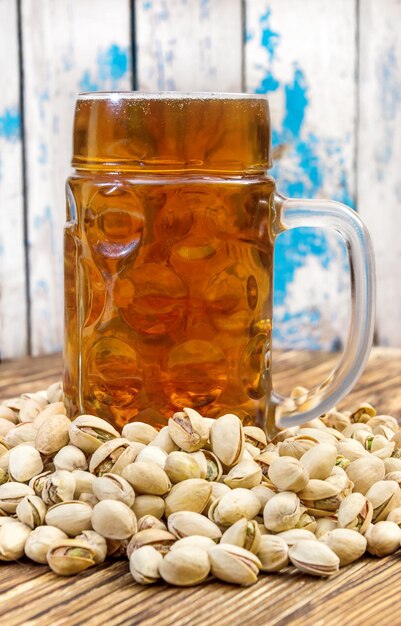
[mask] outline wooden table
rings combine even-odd
[[[178,589],[161,584],[151,587],[142,587],[133,583],[126,561],[108,563],[69,579],[56,577],[45,567],[24,562],[0,565],[0,626],[138,626],[262,626],[279,625],[344,626],[385,624],[395,626],[401,625],[401,555],[397,554],[384,559],[367,558],[343,569],[338,575],[328,580],[320,580],[294,571],[261,577],[257,584],[244,589],[212,581],[199,587]],[[380,413],[389,413],[401,418],[401,350],[375,348],[360,382],[344,404],[350,406],[363,399],[375,403]],[[58,355],[29,360],[0,364],[0,398],[26,391],[39,389],[60,378],[61,360]],[[330,369],[335,358],[331,355],[289,353],[279,359],[277,377],[281,390],[299,382],[312,385],[319,382]]]

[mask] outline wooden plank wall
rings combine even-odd
[[[3,88],[0,97],[0,358],[25,353],[30,342],[33,354],[59,350],[62,340],[62,229],[64,218],[64,181],[69,172],[72,114],[77,91],[137,88],[143,90],[242,91],[268,93],[272,109],[275,167],[273,172],[282,193],[299,197],[329,197],[348,203],[361,212],[371,229],[378,258],[379,296],[377,342],[401,347],[401,245],[396,235],[401,219],[400,119],[401,115],[401,46],[397,28],[401,18],[401,0],[302,0],[140,0],[17,0],[0,0],[0,24],[5,33],[0,40]],[[342,342],[347,325],[349,281],[344,247],[334,234],[304,230],[290,232],[277,239],[275,291],[276,346],[331,348]],[[24,126],[21,130],[20,89],[23,95]],[[22,162],[21,137],[25,148],[25,170]],[[26,180],[26,196],[23,202],[24,175]],[[18,69],[22,57],[23,75]],[[19,23],[17,5],[21,6]]]
[[[28,326],[27,311],[24,234],[23,178],[22,160],[19,63],[17,0],[0,0],[0,62],[1,66],[0,77],[0,359],[25,354],[27,350]]]

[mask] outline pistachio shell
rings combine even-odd
[[[366,538],[361,534],[349,529],[337,528],[327,533],[319,539],[328,546],[338,557],[340,561],[340,568],[351,563],[362,557],[366,550],[367,544]]]
[[[163,469],[165,468],[166,461],[168,457],[167,453],[163,450],[155,446],[151,446],[147,445],[140,451],[135,460],[135,462],[143,461],[147,462],[151,462],[157,464]]]
[[[41,494],[42,499],[47,505],[56,504],[64,501],[73,500],[76,487],[76,481],[74,475],[71,473],[63,470],[59,470],[45,478]]]
[[[18,482],[27,482],[43,470],[43,463],[40,453],[36,449],[29,445],[22,444],[10,450],[9,457],[9,472],[11,477]]]
[[[211,572],[217,578],[226,582],[242,585],[248,585],[256,583],[259,571],[262,565],[259,559],[255,554],[236,545],[224,544],[220,544],[208,550],[211,566]]]
[[[193,452],[204,447],[208,440],[209,436],[209,428],[207,424],[199,413],[193,409],[184,407],[183,411],[175,413],[172,418],[169,419],[168,426],[170,436],[179,448],[187,452]]]
[[[154,427],[149,424],[142,422],[133,422],[125,425],[122,431],[122,437],[128,439],[129,441],[142,443],[146,445],[150,443],[154,440],[158,433],[158,431]]]
[[[293,546],[296,542],[304,539],[309,540],[316,540],[314,533],[310,531],[303,528],[295,528],[286,531],[280,532],[277,536],[284,540],[288,546]]]
[[[274,532],[279,532],[294,528],[300,518],[302,511],[299,499],[297,495],[291,492],[282,492],[277,494],[266,503],[263,514],[264,524],[267,530]]]
[[[369,453],[368,452],[361,443],[353,439],[345,439],[337,443],[337,453],[343,456],[347,459],[352,462],[358,459],[366,457]]]
[[[389,555],[397,551],[400,547],[401,535],[401,529],[397,524],[391,521],[381,521],[376,524],[370,525],[365,534],[367,542],[367,549],[370,554],[381,557]]]
[[[132,508],[134,512],[138,519],[146,515],[153,515],[159,519],[163,516],[165,509],[165,504],[164,500],[160,496],[148,495],[136,495],[134,504]]]
[[[337,454],[337,447],[331,444],[321,443],[313,447],[302,456],[300,461],[307,471],[310,479],[318,479],[323,480],[329,477],[336,462]]]
[[[42,424],[37,431],[35,439],[35,446],[37,450],[46,456],[54,454],[69,443],[69,430],[71,423],[68,417],[64,414],[56,415],[50,415]]]
[[[176,537],[167,531],[153,528],[152,529],[148,529],[137,532],[131,539],[127,547],[127,555],[129,559],[133,552],[145,545],[150,545],[163,555],[168,552],[172,544],[176,541]]]
[[[191,586],[202,583],[208,577],[210,570],[210,563],[207,551],[197,548],[184,548],[186,547],[167,553],[163,560],[159,566],[159,571],[162,578],[168,583],[179,586]]]
[[[199,513],[188,511],[180,511],[170,515],[167,522],[169,532],[179,539],[188,536],[193,535],[206,536],[217,542],[223,536],[217,525],[207,518]]]
[[[227,543],[239,546],[256,554],[258,553],[260,544],[261,536],[258,524],[255,520],[249,520],[245,518],[241,518],[225,531],[221,538],[220,543]]]
[[[170,547],[170,551],[174,551],[183,548],[200,548],[207,551],[216,544],[211,538],[203,536],[195,535],[189,535],[191,536],[184,537],[174,542]]]
[[[337,520],[332,517],[321,517],[316,520],[316,524],[315,535],[316,539],[318,539],[324,535],[337,527]]]
[[[8,482],[0,486],[0,510],[7,514],[15,515],[17,506],[22,499],[26,496],[35,495],[35,494],[32,488],[22,483],[14,482]]]
[[[165,514],[167,518],[173,513],[180,511],[191,511],[201,513],[207,505],[212,490],[211,485],[208,481],[200,479],[190,479],[173,486],[171,490],[165,498]]]
[[[79,448],[88,454],[92,454],[105,442],[119,437],[119,433],[106,421],[94,416],[88,415],[80,415],[71,422],[69,429],[69,435],[71,443]]]
[[[24,550],[25,544],[30,534],[31,530],[28,526],[20,522],[14,522],[16,523],[2,525],[0,528],[0,561],[13,561],[21,558],[24,554]]]
[[[85,541],[81,541],[74,539],[69,539],[65,540],[60,540],[49,548],[47,555],[47,561],[49,566],[56,574],[66,576],[73,575],[81,572],[96,564],[96,554],[94,548]]]
[[[106,558],[107,554],[107,544],[106,539],[96,532],[92,530],[86,530],[81,533],[74,538],[79,541],[83,541],[88,543],[92,547],[94,551],[94,559],[96,565],[104,562]]]
[[[19,521],[32,529],[43,524],[46,513],[46,506],[42,500],[42,499],[34,495],[28,495],[21,500],[17,506],[16,510],[16,514]]]
[[[138,532],[142,530],[150,529],[154,528],[163,530],[167,530],[167,526],[155,516],[147,514],[137,520],[137,524]]]
[[[253,461],[241,461],[232,467],[224,479],[224,483],[232,489],[239,487],[250,489],[260,484],[262,477],[262,469]]]
[[[173,484],[189,479],[196,478],[201,478],[201,471],[198,462],[190,455],[182,451],[172,451],[167,457],[165,464],[164,469]],[[203,478],[207,475],[205,470],[205,475]],[[206,458],[205,463],[206,465]]]
[[[20,444],[34,442],[36,435],[36,429],[32,423],[20,423],[8,432],[4,439],[4,440],[8,447],[12,448],[17,446]]]
[[[260,571],[267,572],[274,572],[279,571],[288,565],[288,545],[279,535],[262,535],[259,549],[257,555],[261,563]]]
[[[264,432],[261,428],[253,426],[244,426],[244,432],[245,442],[254,446],[260,450],[263,450],[267,445],[267,441],[266,436]]]
[[[242,424],[239,418],[233,414],[227,414],[216,419],[210,430],[210,441],[212,450],[224,465],[231,467],[237,463],[241,457],[244,449],[244,434]]]
[[[392,509],[398,508],[401,504],[401,489],[396,481],[387,480],[383,480],[377,482],[370,487],[366,494],[366,498],[371,502],[373,509],[373,513],[372,522],[374,523],[385,520]]]
[[[75,470],[87,470],[88,464],[84,452],[74,445],[66,445],[57,452],[53,459],[53,462],[56,470],[63,470],[71,472]]]
[[[159,568],[163,561],[163,556],[150,545],[145,545],[132,553],[129,561],[130,571],[135,581],[141,584],[151,584],[156,582],[160,577]]]
[[[250,489],[254,495],[258,498],[260,503],[260,507],[259,514],[263,514],[263,510],[268,500],[270,500],[277,492],[270,488],[265,485],[259,485]]]
[[[179,449],[179,446],[177,446],[169,434],[169,430],[167,426],[161,429],[153,441],[148,445],[152,446],[156,446],[163,450],[168,454]]]
[[[118,462],[129,447],[132,451],[131,457],[129,462],[132,463],[136,458],[140,450],[144,447],[143,444],[133,444],[125,439],[118,437],[106,442],[97,448],[90,460],[89,467],[89,471],[97,476],[101,476],[106,473],[120,473],[114,469]]]
[[[91,529],[92,507],[86,503],[78,501],[69,501],[56,504],[49,508],[46,514],[45,520],[47,525],[57,527],[69,536],[73,537],[79,534],[85,530]]]
[[[108,499],[109,500],[117,500],[122,502],[131,508],[135,500],[135,493],[131,486],[123,477],[111,473],[107,473],[100,477],[96,477],[92,485],[93,493],[99,501]]]
[[[63,386],[61,381],[57,381],[49,386],[46,390],[46,395],[49,403],[61,402],[63,397]]]
[[[136,493],[140,494],[157,495],[161,496],[167,494],[171,488],[171,483],[165,471],[157,464],[149,462],[136,462],[128,465],[122,470],[122,475],[131,485]]]
[[[137,522],[135,514],[127,505],[122,502],[114,500],[101,500],[93,509],[91,518],[93,529],[105,538],[118,540],[127,539],[133,536],[137,530]]]
[[[277,458],[270,466],[268,470],[268,476],[270,480],[277,489],[284,491],[290,491],[299,492],[307,486],[309,479],[309,474],[300,461],[295,458],[287,456]]]
[[[62,540],[67,539],[67,535],[64,532],[57,528],[52,526],[37,526],[30,534],[26,541],[24,549],[26,556],[33,561],[42,564],[47,564],[47,560],[46,555],[51,546]]]
[[[345,469],[349,478],[354,484],[354,491],[365,494],[372,485],[376,482],[383,479],[385,475],[385,468],[382,460],[370,454],[369,456],[360,458],[350,463],[350,465]]]
[[[311,540],[301,540],[289,548],[289,557],[292,564],[300,570],[308,574],[325,577],[329,576],[338,572],[340,563],[338,556],[327,546],[319,541]]]
[[[370,501],[363,495],[359,493],[352,493],[345,498],[341,503],[337,512],[338,526],[340,528],[344,528],[359,531],[362,535],[367,530],[371,522],[373,514],[373,507]]]
[[[241,488],[237,488],[232,490],[215,501],[209,509],[209,518],[218,524],[224,526],[230,526],[240,519],[244,517],[250,520],[254,518],[258,514],[260,507],[260,503],[257,497],[251,491]]]

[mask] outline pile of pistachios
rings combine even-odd
[[[401,430],[394,416],[380,415],[366,402],[345,413],[334,409],[303,426],[281,430],[270,442],[261,428],[243,425],[235,414],[227,414],[215,419],[203,418],[196,410],[187,408],[174,414],[160,431],[143,422],[128,423],[120,434],[111,424],[93,415],[80,415],[72,421],[67,417],[60,382],[43,391],[25,394],[0,403],[0,561],[12,561],[27,557],[36,563],[47,564],[55,573],[66,576],[76,574],[112,558],[127,557],[134,581],[148,585],[161,579],[173,585],[188,586],[198,584],[211,577],[241,586],[256,583],[260,572],[277,572],[291,565],[308,574],[327,577],[363,556],[366,551],[378,557],[395,553],[401,546]],[[292,397],[300,398],[307,390],[296,388]]]

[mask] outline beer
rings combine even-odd
[[[121,94],[87,94],[78,100],[75,122],[73,164],[77,170],[67,183],[67,221],[65,231],[65,391],[69,414],[88,413],[101,416],[119,427],[132,420],[141,420],[161,428],[170,416],[184,407],[192,407],[208,418],[234,411],[247,424],[262,424],[271,385],[269,367],[272,323],[273,203],[274,181],[265,173],[270,164],[270,130],[266,100],[260,97],[234,96],[197,96]]]

